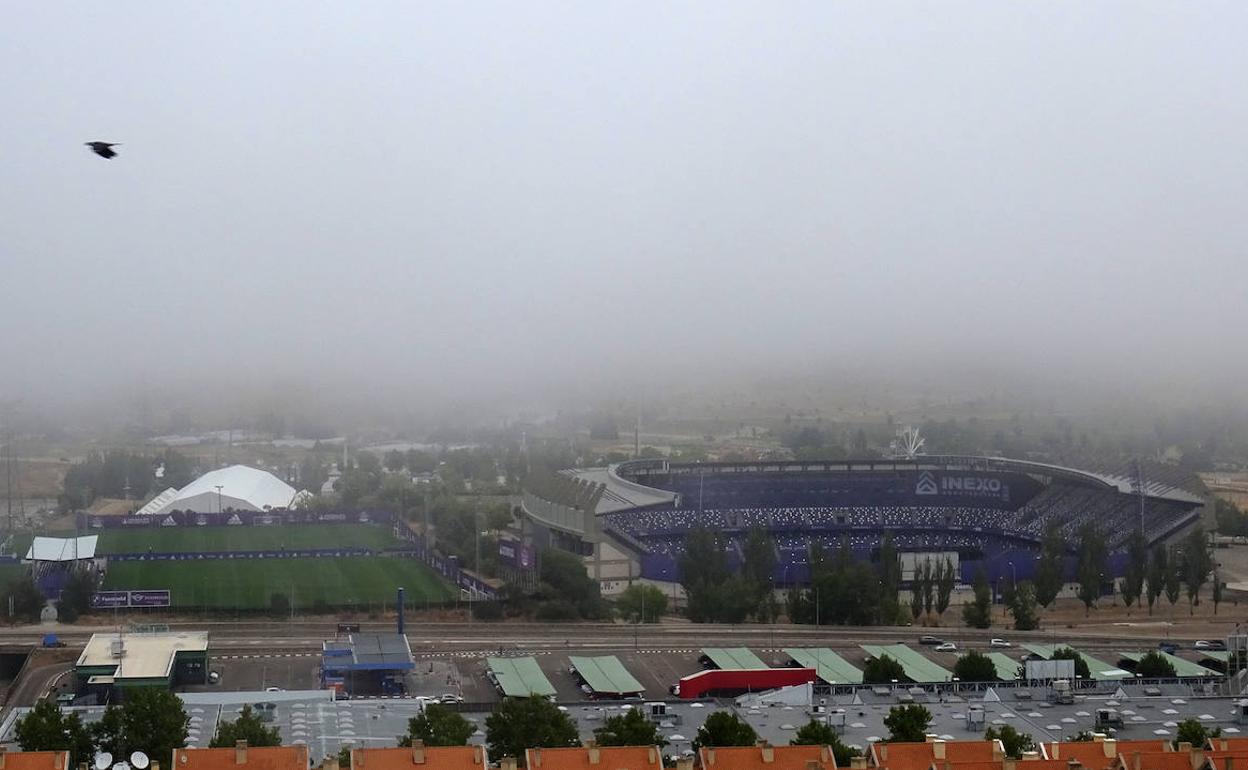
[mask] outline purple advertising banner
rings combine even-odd
[[[171,607],[170,590],[139,590],[137,591],[98,591],[93,595],[91,603],[92,607],[98,609],[108,609],[154,607]]]
[[[105,608],[120,608],[129,606],[129,591],[97,591],[92,597],[91,606],[98,609]]]
[[[142,591],[130,591],[130,606],[135,607],[170,607],[170,590],[144,590]]]
[[[228,510],[224,512],[202,513],[179,511],[147,516],[106,516],[78,513],[78,527],[94,529],[115,528],[224,526],[270,526],[286,524],[351,523],[394,523],[398,519],[393,511],[312,512],[302,511],[281,511],[261,512]]]

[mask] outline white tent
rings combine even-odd
[[[150,515],[157,515],[176,510],[208,513],[231,509],[241,511],[263,511],[271,509],[289,507],[296,495],[296,490],[268,472],[242,465],[235,465],[207,473],[189,484],[157,509],[149,511],[145,505],[144,512]]]
[[[94,558],[98,539],[98,535],[91,535],[74,538],[35,537],[25,557],[25,561],[40,561],[63,562]]]

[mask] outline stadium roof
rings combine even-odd
[[[994,664],[998,678],[1004,681],[1015,681],[1018,677],[1018,670],[1021,664],[1017,661],[1002,653],[998,652],[991,652],[986,655]]]
[[[168,511],[178,510],[208,513],[229,509],[244,511],[259,511],[288,507],[296,495],[296,490],[270,473],[244,465],[234,465],[206,473],[186,486],[156,510],[149,511],[147,515],[158,515]]]
[[[1092,678],[1101,681],[1109,681],[1135,678],[1132,673],[1100,660],[1065,644],[1052,645],[1025,643],[1022,648],[1046,660],[1051,659],[1055,650],[1059,648],[1070,648],[1079,654],[1088,666]]]
[[[570,661],[580,675],[594,692],[608,694],[628,694],[644,692],[645,688],[623,665],[616,656],[583,657],[571,656]]]
[[[542,696],[556,696],[556,690],[540,669],[535,658],[531,656],[510,658],[487,657],[487,666],[494,674],[505,696],[519,697]]]
[[[868,645],[864,644],[859,647],[873,657],[879,657],[884,654],[898,661],[903,667],[906,677],[917,683],[949,682],[953,677],[952,672],[932,662],[916,651],[903,644],[881,645]]]
[[[784,652],[802,667],[815,669],[820,679],[829,684],[860,684],[862,680],[862,671],[851,664],[831,649],[825,648],[785,648]]]
[[[703,648],[702,653],[716,666],[721,669],[765,669],[770,667],[744,646],[736,648]]]
[[[94,558],[99,535],[91,535],[72,538],[35,537],[25,557],[26,560],[34,561],[67,562],[77,560]]]
[[[599,499],[594,512],[600,514],[671,502],[677,497],[675,493],[642,485],[620,477],[609,468],[591,468],[568,471],[569,475],[591,482],[604,485],[603,493]]]
[[[1222,677],[1221,673],[1162,651],[1158,650],[1159,654],[1173,665],[1177,677]],[[1137,663],[1146,653],[1134,652],[1118,652],[1121,657]]]

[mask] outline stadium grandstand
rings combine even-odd
[[[1199,518],[1204,499],[1181,485],[1181,477],[1143,476],[1137,466],[1096,472],[1030,461],[964,456],[920,456],[907,459],[680,464],[661,459],[634,460],[603,468],[568,470],[527,481],[522,506],[538,548],[555,547],[581,555],[605,594],[614,594],[636,579],[671,584],[679,582],[679,560],[687,534],[702,527],[716,531],[725,541],[731,562],[739,563],[746,532],[760,526],[775,538],[778,558],[775,579],[778,586],[799,585],[809,580],[808,555],[815,546],[829,551],[846,541],[859,559],[876,558],[882,537],[889,532],[904,560],[953,554],[964,583],[982,566],[992,581],[1007,576],[1032,578],[1043,534],[1053,526],[1060,531],[1073,555],[1079,529],[1090,522],[1100,529],[1111,551],[1111,570],[1121,575],[1126,539],[1141,528],[1150,544],[1174,539]]]

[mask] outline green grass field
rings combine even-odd
[[[333,606],[393,606],[396,588],[403,585],[410,603],[439,602],[454,598],[456,590],[423,564],[406,558],[360,557],[292,559],[212,560],[189,562],[111,562],[103,589],[169,589],[174,608],[242,609],[261,609],[269,607],[271,593],[284,593],[293,600],[296,609],[306,610],[320,599]]]

